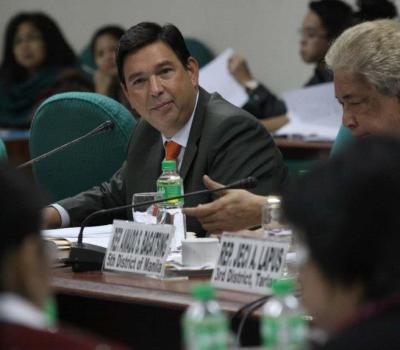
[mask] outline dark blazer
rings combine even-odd
[[[185,192],[196,191],[204,188],[202,177],[206,173],[218,182],[227,183],[252,175],[257,177],[259,181],[258,185],[254,192],[266,195],[278,191],[287,176],[287,171],[281,155],[272,138],[263,126],[259,124],[255,118],[248,113],[230,104],[217,94],[210,94],[200,88],[199,97],[195,112],[188,142],[180,170],[180,174],[183,179]],[[161,162],[164,156],[164,151],[160,132],[155,129],[143,119],[137,125],[130,142],[127,160],[110,181],[74,197],[58,202],[69,212],[71,219],[71,225],[76,226],[88,215],[95,210],[123,205],[131,202],[133,193],[156,191],[156,181],[161,173]],[[185,206],[192,206],[214,200],[211,195],[202,195],[186,199]],[[189,231],[205,234],[197,220],[193,218],[187,218],[187,226]],[[114,218],[132,219],[132,212],[129,210]],[[100,223],[109,222],[113,218],[108,217],[103,219]]]
[[[400,333],[399,329],[400,323],[400,305],[394,305],[394,306],[376,314],[362,321],[352,325],[343,330],[334,336],[323,346],[313,346],[313,350],[396,350],[400,349]]]

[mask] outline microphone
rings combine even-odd
[[[77,138],[65,144],[55,148],[37,157],[18,166],[17,169],[21,169],[33,164],[52,155],[73,145],[80,142],[85,139],[103,132],[108,130],[112,130],[115,126],[113,121],[109,120],[104,122],[95,128],[84,135]]]
[[[140,206],[145,206],[177,199],[186,198],[203,194],[215,193],[229,189],[247,189],[256,187],[258,182],[256,178],[251,176],[247,178],[236,181],[216,189],[208,189],[191,192],[182,195],[149,201],[137,204],[132,204],[106,209],[102,209],[94,212],[89,215],[82,221],[77,242],[72,244],[68,261],[72,266],[74,272],[93,270],[101,270],[106,249],[92,244],[83,243],[83,232],[88,223],[94,219],[95,217],[124,210],[131,208],[135,209]]]

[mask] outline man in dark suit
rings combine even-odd
[[[118,349],[95,338],[57,327],[54,321],[50,322],[44,311],[46,302],[50,296],[49,276],[50,270],[44,243],[40,237],[41,211],[44,201],[41,201],[40,196],[22,175],[0,164],[0,227],[2,228],[0,244],[0,349],[97,349],[101,347]]]
[[[171,141],[178,145],[177,160],[179,173],[183,179],[185,193],[203,188],[202,176],[207,173],[219,181],[227,183],[250,175],[258,177],[259,184],[254,192],[266,194],[277,191],[285,180],[287,173],[280,154],[268,132],[249,114],[231,105],[217,94],[210,94],[198,86],[198,64],[188,51],[180,31],[173,25],[160,26],[154,23],[143,22],[133,27],[121,38],[117,56],[117,65],[122,88],[132,107],[141,118],[131,139],[127,160],[110,181],[74,197],[61,201],[55,207],[47,209],[47,222],[50,227],[73,225],[79,225],[83,219],[93,211],[131,203],[133,193],[155,191],[157,178],[161,175],[161,163],[165,153],[164,149],[166,141]],[[186,200],[186,205],[192,206],[213,200],[209,194]],[[195,218],[189,218],[187,222],[188,230],[205,234],[203,230]],[[131,210],[121,214],[120,218],[131,218]]]

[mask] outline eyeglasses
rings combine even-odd
[[[42,35],[38,33],[31,33],[33,34],[29,34],[23,37],[16,36],[14,39],[13,44],[15,46],[19,45],[25,42],[28,43],[32,43],[38,41],[43,40]]]
[[[319,32],[318,30],[310,28],[300,28],[298,31],[298,32],[301,37],[301,38],[308,39],[323,39],[327,38],[327,34],[322,32]]]

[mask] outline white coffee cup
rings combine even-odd
[[[189,238],[182,241],[182,264],[186,266],[199,266],[210,265],[214,266],[216,264],[219,252],[219,240],[216,238]]]

